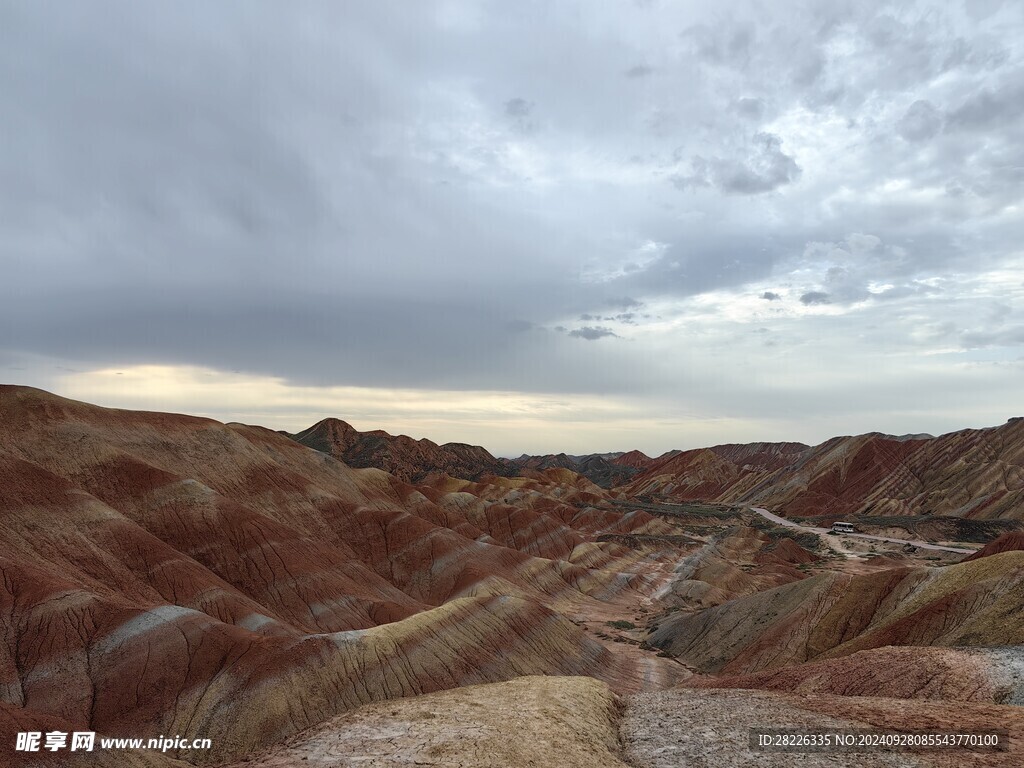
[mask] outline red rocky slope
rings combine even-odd
[[[929,514],[986,520],[995,519],[1024,520],[1024,419],[1012,419],[999,427],[965,430],[936,437],[894,437],[875,433],[852,437],[837,437],[807,450],[794,443],[731,445],[684,452],[653,464],[623,487],[628,494],[661,496],[676,500],[697,499],[754,504],[794,516],[913,515]]]
[[[660,577],[631,550],[595,539],[609,527],[656,532],[664,524],[647,516],[589,511],[585,502],[601,490],[573,476],[478,486],[459,480],[417,488],[377,469],[358,470],[270,430],[179,415],[102,409],[26,388],[0,387],[0,729],[66,723],[67,729],[146,737],[169,733],[214,738],[214,750],[199,759],[209,761],[241,755],[362,702],[535,673],[597,675],[619,686],[631,675],[620,660],[553,609],[572,611],[645,593]],[[14,742],[10,730],[0,733],[4,749]]]

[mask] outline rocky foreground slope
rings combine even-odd
[[[394,701],[375,703],[336,717],[228,768],[308,768],[426,766],[463,766],[467,768],[504,768],[511,766],[574,768],[677,768],[682,765],[733,768],[800,766],[804,768],[960,768],[964,765],[1017,768],[1019,755],[1011,745],[1024,736],[1024,715],[1018,707],[966,702],[902,701],[896,707],[891,700],[875,696],[796,695],[767,691],[681,689],[619,697],[597,680],[575,677],[524,677],[514,681],[481,685]],[[825,751],[800,754],[759,752],[748,749],[750,728],[794,727],[848,731],[855,729],[930,729],[955,732],[990,728],[995,721],[1009,734],[1011,747],[1008,751]],[[187,763],[150,756],[150,762],[122,764],[155,768],[183,768]]]

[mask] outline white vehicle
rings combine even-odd
[[[834,522],[829,532],[834,534],[855,533],[856,529],[852,523],[844,522]]]

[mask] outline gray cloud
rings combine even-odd
[[[717,161],[717,166],[712,172],[718,186],[727,192],[742,194],[754,194],[770,191],[778,187],[792,182],[799,178],[801,171],[794,159],[781,151],[781,141],[778,136],[767,133],[757,133],[753,138],[753,150],[745,161]]]
[[[757,121],[761,119],[765,112],[765,104],[761,99],[755,98],[745,97],[737,100],[734,105],[736,112],[745,118],[750,120]]]
[[[534,111],[534,104],[520,97],[515,97],[505,102],[504,109],[506,115],[510,120],[511,124],[516,131],[522,134],[527,134],[532,133],[538,129],[538,123],[531,118]]]
[[[781,300],[780,294],[770,291],[765,291],[758,297],[768,301],[777,301]]]
[[[1017,72],[1012,80],[997,89],[984,88],[971,95],[949,113],[948,124],[953,129],[984,129],[993,125],[1005,127],[1011,124],[1018,124],[1024,113],[1024,72]]]
[[[625,309],[638,309],[644,306],[643,302],[628,296],[624,296],[622,297],[610,298],[605,301],[606,305],[616,308]]]
[[[1010,326],[987,330],[981,330],[965,332],[961,335],[960,342],[965,348],[970,349],[984,348],[996,346],[1013,346],[1024,345],[1024,324]]]
[[[691,161],[691,168],[689,173],[681,173],[673,174],[670,178],[671,183],[679,190],[686,190],[712,186],[710,178],[711,172],[711,164],[706,160],[699,156],[694,156]]]
[[[618,335],[609,328],[601,326],[585,326],[570,332],[569,336],[586,340],[591,341],[607,337],[615,337]]]
[[[683,38],[689,41],[698,57],[706,62],[716,65],[743,68],[749,63],[752,48],[756,39],[756,28],[753,23],[746,21],[714,25],[700,24],[689,27],[683,34]]]
[[[651,75],[654,71],[654,69],[646,65],[638,64],[627,69],[624,74],[629,78],[643,78]]]
[[[691,175],[676,175],[672,180],[679,189],[713,186],[727,194],[753,195],[768,192],[795,181],[800,177],[801,171],[794,158],[784,153],[781,148],[782,143],[779,137],[769,133],[759,132],[752,137],[747,150],[741,158],[723,158],[719,157],[708,159],[698,156],[691,161]]]
[[[932,138],[940,129],[942,125],[942,117],[936,108],[926,100],[916,100],[908,109],[897,125],[897,129],[902,137],[908,141],[922,141]]]
[[[516,97],[505,102],[505,113],[509,116],[515,118],[524,118],[530,115],[533,105],[522,98]]]
[[[805,305],[818,305],[831,303],[831,298],[829,294],[821,291],[811,291],[805,293],[800,296],[800,302]]]

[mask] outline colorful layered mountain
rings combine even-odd
[[[1014,419],[999,427],[959,431],[933,438],[898,438],[876,434],[834,439],[808,451],[798,462],[766,478],[746,499],[798,515],[821,514],[860,514],[883,515],[926,514],[984,519],[1024,519],[1024,420]]]
[[[529,476],[537,472],[541,472],[551,469],[566,469],[571,470],[585,477],[599,487],[607,489],[623,484],[636,474],[636,468],[626,463],[619,463],[618,459],[624,454],[615,453],[605,454],[570,455],[561,453],[535,456],[525,455],[509,461],[516,473]]]
[[[646,468],[655,460],[638,450],[633,450],[624,453],[610,460],[614,464],[639,470]]]
[[[722,446],[683,452],[667,459],[658,459],[622,488],[627,494],[661,497],[674,500],[703,500],[760,505],[787,515],[835,517],[864,515],[875,516],[934,515],[986,520],[1001,519],[1024,520],[1024,419],[1012,419],[1004,425],[992,428],[964,430],[936,437],[922,436],[896,437],[875,433],[852,437],[837,437],[810,449],[797,443],[762,443]]]
[[[93,730],[105,736],[212,738],[215,749],[201,754],[128,752],[75,758],[83,768],[118,765],[167,767],[250,759],[290,738],[294,749],[330,760],[336,745],[379,723],[402,731],[409,755],[444,763],[445,755],[466,755],[469,743],[500,744],[492,732],[509,695],[524,723],[556,718],[541,730],[564,747],[532,746],[521,755],[571,754],[598,764],[616,764],[614,725],[623,705],[611,695],[674,686],[695,670],[690,689],[671,704],[703,715],[677,720],[705,729],[707,711],[755,704],[747,714],[764,723],[785,700],[873,723],[903,712],[879,697],[900,695],[923,718],[967,711],[975,724],[1006,714],[999,702],[1023,702],[1016,646],[1024,644],[1024,544],[1013,530],[955,566],[929,567],[927,558],[851,566],[812,534],[773,527],[755,516],[721,506],[657,503],[646,496],[756,503],[784,512],[960,515],[985,519],[1020,517],[1021,423],[943,436],[837,438],[813,449],[794,443],[725,445],[650,458],[638,453],[524,458],[514,472],[481,448],[361,432],[329,419],[294,437],[262,428],[179,415],[104,409],[23,387],[0,387],[0,765],[19,764],[10,749],[15,731]],[[428,726],[430,701],[459,714],[439,731]],[[267,765],[289,765],[297,751],[265,754]],[[633,479],[615,488],[609,469],[630,473]],[[352,741],[337,754],[369,754]],[[526,675],[542,676],[520,685],[499,684]],[[604,682],[567,681],[566,675],[584,675]],[[450,689],[491,683],[462,695]],[[448,737],[464,725],[458,745]],[[720,687],[765,689],[721,692]]]
[[[861,575],[827,572],[695,612],[680,612],[663,619],[647,641],[701,672],[743,675],[890,646],[995,646],[1024,644],[1024,614],[1020,609],[1024,586],[1024,552],[1010,551],[941,568],[910,567],[892,568]]]
[[[407,482],[419,482],[432,475],[443,474],[466,479],[476,479],[487,474],[509,474],[511,469],[507,462],[495,457],[482,447],[459,443],[447,443],[440,445],[426,439],[417,440],[404,435],[395,436],[381,430],[361,432],[342,420],[328,418],[293,436],[297,442],[328,454],[354,468],[375,468],[384,470]]]
[[[857,652],[850,655],[743,675],[697,676],[688,679],[683,685],[689,688],[720,688],[774,690],[800,694],[825,694],[847,696],[884,696],[889,698],[987,703],[1018,703],[1020,695],[1019,669],[1024,655],[1018,648],[953,648],[902,646],[887,646]]]
[[[441,477],[438,486],[413,486],[378,469],[356,469],[271,430],[186,416],[99,408],[26,388],[0,386],[0,746],[3,765],[15,730],[94,730],[105,735],[143,737],[171,734],[212,738],[216,749],[200,758],[206,762],[241,756],[362,703],[532,674],[595,676],[625,690],[643,676],[570,619],[577,612],[634,602],[664,581],[661,556],[598,540],[609,531],[657,533],[672,530],[651,515],[589,508],[601,490],[579,477],[499,478],[483,485]]]

